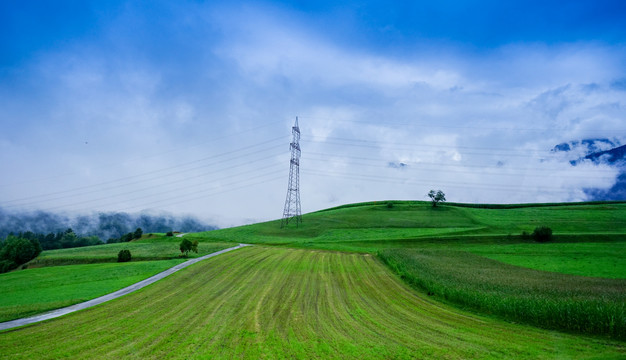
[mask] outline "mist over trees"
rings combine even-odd
[[[69,228],[73,229],[74,233],[80,236],[96,236],[103,241],[113,238],[119,238],[128,233],[134,233],[139,227],[146,233],[175,231],[188,232],[215,230],[218,227],[206,224],[193,217],[188,216],[178,217],[168,214],[155,215],[151,214],[105,213],[96,213],[88,215],[73,216],[43,211],[27,212],[10,212],[0,208],[0,240],[4,239],[11,233],[15,234],[29,232],[44,234],[64,232]]]

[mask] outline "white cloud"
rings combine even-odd
[[[32,93],[17,92],[0,100],[2,118],[21,117],[23,123],[12,128],[3,119],[2,162],[29,178],[53,180],[0,188],[1,199],[14,199],[93,186],[94,192],[56,201],[41,201],[38,205],[65,209],[118,210],[152,208],[195,214],[203,218],[220,219],[220,225],[280,217],[288,174],[290,125],[299,114],[303,146],[302,202],[305,212],[347,202],[390,199],[422,199],[430,188],[442,188],[450,201],[483,202],[584,201],[584,187],[609,188],[615,180],[616,170],[592,164],[572,165],[549,150],[558,143],[584,138],[622,136],[626,117],[626,93],[610,85],[626,76],[620,62],[626,56],[624,48],[590,43],[556,45],[516,44],[481,52],[448,48],[432,53],[389,54],[376,49],[340,44],[303,22],[300,15],[261,7],[221,8],[184,15],[189,37],[201,36],[204,41],[185,53],[151,57],[127,43],[109,49],[112,40],[131,36],[119,22],[101,43],[77,44],[43,54],[36,62],[22,66]],[[133,180],[105,186],[95,185],[125,177]],[[407,163],[401,170],[388,167],[389,162]],[[6,134],[17,129],[22,135],[12,139]],[[239,150],[258,143],[268,143],[246,151]]]

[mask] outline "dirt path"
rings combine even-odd
[[[247,244],[239,244],[239,245],[186,261],[151,277],[109,294],[81,303],[58,309],[38,315],[30,317],[18,319],[0,323],[0,331],[9,329],[58,317],[94,306],[125,295],[133,292],[153,283],[197,262],[249,245]]]

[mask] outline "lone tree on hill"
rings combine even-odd
[[[446,202],[445,195],[441,190],[434,191],[436,190],[430,190],[427,196],[431,198],[433,208],[434,207],[436,207],[439,202]]]

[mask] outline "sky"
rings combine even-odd
[[[320,1],[1,1],[0,5],[0,209],[17,212],[42,210],[72,214],[117,211],[191,215],[221,227],[281,218],[289,174],[291,128],[297,116],[301,132],[300,190],[303,213],[359,201],[426,200],[429,189],[441,189],[449,202],[512,203],[589,200],[585,189],[610,189],[620,173],[615,167],[587,162],[569,163],[585,154],[582,148],[567,152],[551,151],[559,143],[606,137],[619,146],[626,143],[626,9],[624,1],[370,1],[352,2]]]

